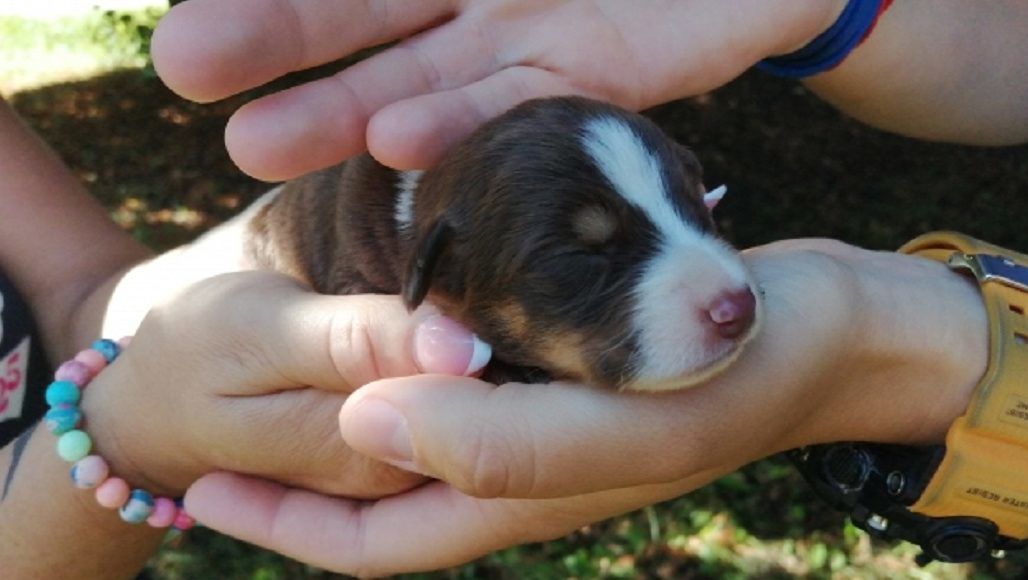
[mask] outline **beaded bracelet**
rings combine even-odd
[[[57,437],[57,453],[63,459],[73,464],[69,473],[73,483],[79,489],[94,489],[98,504],[109,509],[117,509],[122,520],[135,525],[144,521],[157,529],[170,527],[181,532],[193,526],[194,520],[185,512],[181,501],[165,497],[156,497],[143,489],[131,489],[125,480],[111,476],[107,462],[98,455],[89,455],[92,448],[92,441],[88,434],[80,428],[84,420],[79,404],[81,393],[96,375],[115,359],[128,344],[130,337],[125,337],[116,342],[108,339],[100,339],[58,368],[55,373],[55,381],[46,389],[45,398],[50,408],[43,419],[47,429]]]

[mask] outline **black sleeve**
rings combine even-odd
[[[0,447],[5,446],[19,434],[42,417],[46,409],[44,394],[51,377],[52,369],[44,354],[30,310],[1,270],[0,272]]]

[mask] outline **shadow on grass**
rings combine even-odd
[[[1028,231],[1020,222],[1028,213],[1028,147],[988,149],[918,142],[874,131],[845,118],[792,83],[749,74],[719,92],[655,108],[649,114],[677,139],[695,149],[706,168],[708,186],[727,182],[730,194],[716,215],[728,237],[743,247],[796,236],[830,236],[868,247],[890,249],[926,230],[952,228],[1028,251]],[[255,93],[202,107],[179,99],[153,77],[127,70],[82,82],[53,86],[17,95],[12,104],[60,154],[120,223],[156,249],[164,249],[187,240],[228,217],[269,187],[241,174],[228,159],[221,135],[230,112]],[[852,539],[843,538],[842,517],[821,505],[781,459],[758,463],[689,496],[657,507],[656,518],[641,512],[586,529],[560,541],[508,551],[432,578],[489,578],[611,575],[641,578],[688,578],[738,576],[789,577],[771,558],[757,571],[736,565],[731,558],[706,557],[674,540],[708,532],[714,514],[727,514],[733,525],[719,529],[721,545],[735,546],[734,534],[770,541],[801,542],[813,537],[837,550],[851,550]],[[152,565],[162,578],[211,577],[336,578],[201,531],[180,550]],[[975,567],[984,576],[1017,577],[1028,561],[1018,555],[1009,562]],[[623,563],[624,574],[609,571]]]

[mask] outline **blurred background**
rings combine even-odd
[[[727,238],[742,248],[788,237],[827,236],[871,248],[890,250],[917,234],[934,229],[955,229],[1024,251],[1028,249],[1028,147],[987,149],[918,142],[869,129],[840,115],[794,83],[751,72],[721,90],[659,107],[647,113],[678,140],[694,149],[705,166],[707,185],[728,184],[729,194],[715,216]],[[53,146],[122,227],[159,251],[190,240],[233,214],[270,186],[246,177],[230,163],[221,135],[227,118],[238,105],[258,94],[344,67],[344,61],[286,79],[245,95],[204,106],[180,100],[154,76],[148,55],[150,33],[168,4],[160,0],[0,0],[0,92],[45,140]],[[1028,554],[983,564],[915,566],[913,546],[876,542],[822,505],[783,458],[771,458],[748,467],[688,496],[582,529],[564,539],[506,550],[460,568],[404,578],[953,578],[1022,578],[1028,574]],[[169,542],[149,563],[148,574],[155,579],[317,579],[338,577],[201,529]]]

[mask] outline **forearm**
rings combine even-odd
[[[54,438],[40,426],[0,450],[0,541],[0,557],[4,578],[12,580],[33,580],[39,578],[76,578],[89,579],[134,577],[157,547],[164,530],[156,530],[146,525],[132,525],[122,522],[116,512],[100,508],[90,491],[77,489],[69,481],[67,464],[56,455]]]
[[[807,79],[804,83],[825,100],[859,120],[880,128],[918,138],[987,145],[1011,144],[1028,141],[1028,2],[1021,0],[998,0],[990,2],[968,2],[961,0],[898,0],[881,18],[872,35],[836,69]]]
[[[0,204],[0,266],[25,295],[35,314],[51,357],[56,361],[65,358],[82,345],[82,335],[95,334],[99,316],[80,316],[79,307],[83,300],[116,271],[147,256],[145,249],[117,227],[51,150],[25,127],[9,107],[0,100]]]

